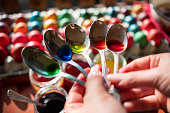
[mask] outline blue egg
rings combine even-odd
[[[115,11],[114,8],[110,6],[110,7],[107,8],[107,10],[106,14],[112,17],[116,16],[115,15]]]
[[[29,31],[34,30],[42,31],[40,30],[42,30],[42,26],[40,22],[38,21],[31,21],[33,22],[29,22],[28,25]]]
[[[130,32],[134,32],[135,33],[140,30],[139,26],[136,24],[131,24],[128,28],[129,33]]]
[[[59,60],[64,61],[66,62],[71,60],[72,58],[72,49],[69,47],[71,46],[65,45],[63,46],[62,47],[58,49],[57,55],[59,59]]]
[[[41,21],[42,19],[40,15],[40,12],[38,11],[34,11],[33,10],[32,15],[29,20],[32,22],[33,21]]]
[[[124,18],[123,22],[126,22],[130,24],[135,23],[135,17],[131,16],[133,15],[129,15]]]

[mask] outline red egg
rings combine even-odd
[[[142,23],[141,30],[145,30],[150,31],[150,30],[155,28],[155,27],[151,20],[149,19],[145,19]]]
[[[134,42],[133,37],[130,33],[127,33],[128,41],[127,49],[131,47],[132,46]]]
[[[65,29],[61,29],[60,31],[60,35],[64,38],[65,41]]]
[[[28,40],[31,41],[35,41],[42,42],[43,38],[42,34],[38,31],[36,30],[34,30],[28,33]]]
[[[151,29],[148,33],[147,37],[148,41],[153,40],[154,41],[156,46],[160,45],[162,37],[160,32],[158,31],[160,30],[155,29]]]
[[[13,44],[20,43],[26,43],[27,42],[27,38],[25,34],[21,32],[18,32],[14,34],[11,40],[11,41]]]
[[[38,48],[42,50],[44,50],[44,48],[40,42],[35,41],[31,41],[26,44],[28,47],[33,47]]]
[[[110,19],[109,24],[119,24],[120,22],[118,18],[114,17]]]
[[[3,14],[0,18],[0,22],[4,22],[8,24],[9,25],[11,25],[13,21],[10,17],[9,19],[9,16],[7,14]]]
[[[0,33],[0,46],[5,47],[9,45],[10,44],[10,40],[7,34],[3,33]]]
[[[21,52],[24,47],[25,47],[25,44],[21,43],[16,43],[18,44],[13,45],[13,47],[12,47],[10,52],[12,57],[13,57],[16,62],[21,62],[22,60]]]
[[[9,28],[8,24],[7,24],[4,22],[0,22],[0,32],[7,33],[5,34],[10,34],[11,33],[11,29]]]
[[[90,31],[91,26],[90,26],[86,28],[85,31],[88,36]]]
[[[142,21],[149,18],[149,16],[146,12],[142,12],[138,14],[136,18],[137,21]]]
[[[18,13],[20,14],[16,15],[16,17],[14,21],[16,22],[14,23],[18,23],[22,22],[26,23],[27,22],[26,18],[25,18],[23,13]]]
[[[6,49],[0,46],[0,65],[4,64],[5,59],[8,55],[8,53]]]

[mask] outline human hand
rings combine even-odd
[[[165,54],[160,54],[152,55],[140,58],[133,61],[121,69],[120,70],[118,74],[114,75],[108,75],[108,77],[112,84],[113,84],[117,87],[120,88],[120,93],[123,104],[126,109],[131,112],[147,111],[151,110],[155,110],[161,108],[170,112],[170,61],[170,53],[163,53]]]
[[[74,84],[69,93],[64,108],[66,113],[126,113],[126,111],[120,103],[112,96],[108,93],[106,91],[103,84],[103,79],[102,75],[100,71],[102,66],[96,65],[90,69],[85,69],[85,71],[89,73],[87,79],[81,74],[77,78],[85,81],[86,79],[86,89],[82,86],[77,83]]]

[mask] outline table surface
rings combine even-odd
[[[1,95],[0,102],[0,113],[34,113],[33,108],[33,104],[29,103],[27,103],[11,100],[8,98],[6,94],[8,89],[11,89],[18,92],[23,95],[32,99],[34,98],[34,95],[35,93],[33,89],[30,84],[28,76],[20,76],[18,77],[13,77],[6,79],[0,80],[0,97]],[[161,110],[157,110],[159,111],[149,112],[144,112],[147,113],[165,113]]]

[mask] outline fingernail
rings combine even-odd
[[[131,102],[126,102],[122,105],[126,108],[128,108],[132,106]]]
[[[113,78],[115,76],[113,74],[109,74],[108,76],[107,74],[107,78]]]

